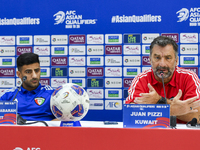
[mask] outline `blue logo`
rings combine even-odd
[[[125,34],[124,37],[124,44],[140,44],[141,43],[141,39],[140,41],[141,38],[141,35],[139,34]]]

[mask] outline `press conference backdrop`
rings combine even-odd
[[[179,66],[189,69],[195,72],[199,75],[199,46],[200,42],[199,38],[200,32],[200,1],[194,0],[169,0],[165,1],[155,0],[148,1],[124,0],[103,0],[99,1],[95,0],[75,0],[71,1],[61,0],[33,0],[21,0],[19,1],[11,0],[1,1],[0,12],[0,92],[15,86],[19,86],[21,83],[20,79],[16,76],[16,59],[21,53],[32,52],[39,54],[41,65],[41,84],[48,84],[55,88],[65,83],[72,82],[80,85],[85,88],[89,95],[90,99],[90,109],[84,120],[96,120],[103,121],[105,120],[122,121],[122,105],[128,94],[127,92],[132,80],[136,75],[145,70],[150,68],[149,57],[149,45],[154,38],[160,35],[171,37],[176,41],[179,46]]]

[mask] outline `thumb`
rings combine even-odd
[[[148,83],[149,92],[155,91],[155,89],[150,85],[152,84]]]
[[[180,99],[182,95],[182,91],[179,89],[178,93],[174,98],[174,100],[180,100]]]

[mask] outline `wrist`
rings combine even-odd
[[[166,99],[164,97],[160,96],[161,97],[158,101],[157,104],[166,104]]]

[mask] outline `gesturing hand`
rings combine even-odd
[[[151,83],[148,83],[149,93],[140,93],[140,96],[142,97],[136,97],[134,102],[138,104],[156,104],[161,97],[156,91],[150,84]]]
[[[181,95],[182,97],[182,92],[183,91],[179,90],[178,94],[175,96],[170,106],[170,112],[171,116],[178,116],[185,115],[185,114],[198,112],[198,110],[194,108],[196,108],[200,106],[200,100],[196,101],[195,100],[199,98],[197,96],[190,98],[186,100],[180,100]]]

